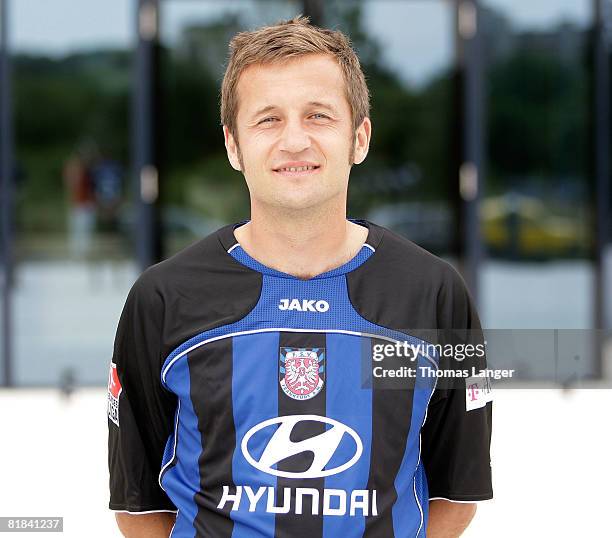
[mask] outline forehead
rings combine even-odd
[[[322,54],[311,54],[276,63],[252,65],[245,69],[240,76],[237,87],[239,108],[239,115],[248,115],[263,107],[272,105],[280,108],[294,106],[313,101],[324,101],[334,105],[338,109],[345,111],[349,109],[342,70],[333,57]]]

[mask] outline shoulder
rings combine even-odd
[[[230,224],[197,241],[169,258],[146,269],[139,277],[130,291],[131,300],[143,317],[157,319],[161,330],[162,350],[165,355],[178,345],[194,335],[224,323],[229,323],[241,318],[253,307],[260,295],[262,280],[261,275],[236,261],[227,251],[232,246],[233,234],[233,224]]]
[[[463,281],[456,269],[448,262],[428,251],[407,238],[374,223],[368,222],[372,229],[372,234],[375,238],[375,254],[362,268],[374,278],[389,277],[393,284],[403,284],[413,286],[425,285],[430,286],[461,285]]]
[[[230,224],[219,229],[186,247],[170,257],[147,268],[139,277],[133,286],[140,292],[165,294],[171,291],[197,289],[207,285],[221,285],[238,274],[245,272],[243,266],[235,261],[227,252],[225,243],[228,237],[234,237],[232,232],[234,224]]]
[[[447,324],[446,311],[458,308],[462,309],[469,298],[464,281],[457,271],[451,264],[407,239],[381,226],[368,222],[371,229],[370,240],[375,251],[365,263],[347,275],[349,294],[353,305],[362,316],[376,323],[389,327],[433,329]]]

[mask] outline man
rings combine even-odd
[[[420,329],[480,331],[478,318],[461,278],[449,265],[402,238],[370,222],[345,219],[350,166],[365,161],[371,136],[368,89],[357,58],[344,34],[313,27],[302,17],[234,37],[222,88],[221,117],[229,161],[246,179],[251,201],[251,220],[225,227],[143,273],[130,291],[117,331],[109,384],[109,428],[110,508],[117,511],[118,526],[126,536],[220,537],[411,536],[458,537],[475,514],[475,501],[492,498],[489,456],[491,404],[483,401],[467,407],[465,379],[446,386],[423,376],[389,384],[372,374],[381,359],[375,355],[388,344],[422,343]],[[411,357],[415,366],[435,373],[441,366],[435,351]]]

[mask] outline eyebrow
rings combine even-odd
[[[307,103],[307,106],[311,106],[316,107],[323,108],[329,111],[334,114],[337,114],[337,109],[330,104],[318,101],[311,101]],[[255,114],[253,114],[251,118],[253,119],[261,115],[276,109],[279,108],[275,105],[268,105],[258,110]]]

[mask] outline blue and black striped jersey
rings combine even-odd
[[[443,368],[439,347],[426,344],[450,342],[448,334],[462,330],[470,341],[481,339],[480,323],[462,279],[449,264],[380,226],[364,220],[354,222],[369,228],[368,239],[356,256],[342,266],[306,280],[266,267],[243,251],[232,232],[239,224],[229,225],[144,272],[131,289],[118,326],[109,380],[109,456],[111,509],[131,512],[178,511],[172,537],[425,537],[429,498],[442,498],[467,502],[492,498],[490,459],[491,402],[470,408],[466,403],[466,381],[459,377],[441,384],[436,372]],[[380,350],[409,345],[413,356],[381,358]],[[484,366],[484,356],[471,365]]]

